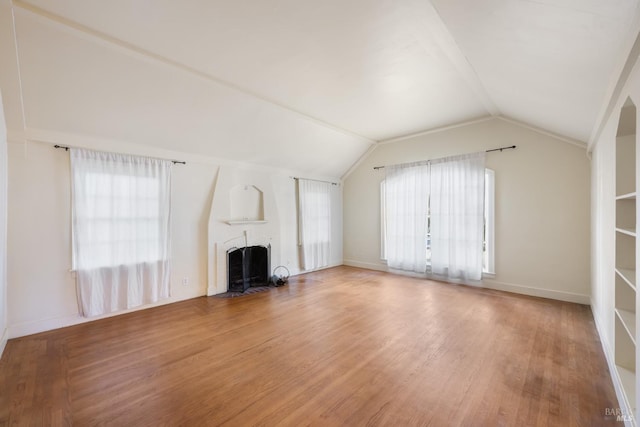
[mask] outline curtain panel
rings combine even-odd
[[[299,245],[301,249],[302,266],[304,270],[311,270],[328,266],[330,262],[331,232],[331,184],[312,180],[297,179],[298,191],[298,203]]]
[[[484,203],[485,165],[485,153],[481,152],[431,161],[430,211],[431,219],[431,272],[434,277],[471,282],[481,280],[483,263]]]
[[[390,166],[386,168],[385,189],[385,201],[386,233],[385,248],[387,264],[390,268],[421,273],[425,273],[427,266],[426,252],[427,238],[427,225],[429,197],[430,168],[428,164],[419,164],[417,165],[404,165]]]
[[[71,148],[72,225],[72,253],[73,267],[76,272],[80,312],[85,316],[95,316],[155,302],[169,297],[170,265],[170,209],[171,161]]]
[[[471,282],[481,280],[483,263],[485,159],[485,152],[477,153],[403,165],[387,166],[383,195],[384,247],[388,268],[424,274],[428,272],[431,277],[452,281]]]

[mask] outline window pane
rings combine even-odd
[[[73,200],[74,267],[87,269],[159,261],[168,258],[168,232],[169,205],[168,168],[161,168],[156,165],[142,162],[133,162],[125,160],[121,162],[111,156],[107,159],[98,158],[94,159],[77,158],[72,162],[73,168],[72,174],[74,195]],[[150,163],[159,162],[150,158]]]

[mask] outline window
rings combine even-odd
[[[495,254],[495,245],[494,241],[495,233],[495,213],[494,209],[495,199],[495,174],[493,170],[489,169],[485,169],[484,224],[483,247],[483,273],[492,274],[495,272],[494,258]],[[383,180],[380,185],[381,217],[381,259],[386,260],[386,234],[387,232],[385,204],[386,206],[385,181]],[[427,235],[425,240],[427,265],[430,265],[431,257],[431,236],[430,227],[431,223],[430,212],[428,209],[426,218],[427,224]]]
[[[121,310],[156,301],[169,296],[170,206],[170,183],[171,161],[77,149],[71,149],[73,268],[77,271],[78,291],[81,312],[88,316]]]
[[[80,267],[88,269],[159,261],[163,259],[162,249],[163,233],[166,229],[161,207],[160,179],[146,176],[87,172],[83,178],[86,190],[83,199],[82,208],[76,209],[75,223],[78,239],[77,244],[82,252],[77,258],[80,262]]]
[[[312,180],[298,179],[299,244],[301,248],[303,268],[309,270],[329,266],[331,233],[331,184]]]

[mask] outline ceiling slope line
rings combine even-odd
[[[211,83],[218,84],[292,114],[307,121],[361,141],[373,145],[377,144],[377,140],[361,135],[349,130],[332,124],[285,105],[230,82],[206,73],[178,61],[173,60],[89,27],[20,0],[13,0],[12,5],[48,21],[79,33],[103,44],[138,56],[189,74]]]
[[[344,183],[351,174],[372,154],[375,149],[379,147],[379,143],[371,146],[360,156],[356,162],[352,164],[349,168],[341,177],[341,181]]]
[[[491,120],[496,118],[496,116],[487,116],[479,118],[468,120],[447,125],[437,127],[430,129],[424,130],[409,134],[387,139],[379,141],[377,145],[382,145],[394,143],[413,138],[417,137],[445,131],[468,126],[480,123]]]
[[[390,144],[417,137],[456,129],[494,120],[499,120],[548,136],[565,143],[584,149],[588,146],[585,142],[560,135],[525,122],[502,115],[497,116],[488,116],[439,127],[418,132],[394,138],[379,141],[376,146],[380,146]]]
[[[211,165],[221,167],[234,167],[240,169],[255,170],[267,172],[286,178],[290,175],[305,175],[311,178],[323,180],[337,180],[338,176],[310,173],[299,169],[268,166],[263,164],[231,159],[161,147],[153,147],[128,140],[99,137],[90,135],[64,132],[44,129],[26,128],[23,132],[8,131],[8,142],[21,144],[28,143],[38,143],[52,146],[56,144],[65,145],[94,150],[144,156],[153,156],[165,159],[171,159],[178,156],[192,164]]]
[[[491,97],[489,92],[486,88],[472,65],[456,41],[453,35],[444,22],[440,14],[430,0],[425,1],[421,0],[412,0],[415,10],[422,11],[422,15],[427,24],[415,29],[421,36],[417,37],[420,44],[425,47],[425,39],[428,37],[423,33],[426,31],[432,35],[441,49],[462,78],[476,95],[490,116],[499,116],[501,112]]]
[[[13,38],[14,47],[16,59],[16,64],[18,76],[18,85],[20,105],[20,109],[21,119],[23,130],[26,129],[26,119],[25,110],[24,95],[22,77],[20,56],[18,42],[17,37],[17,33],[15,16],[15,12],[12,6],[11,11],[11,30]]]
[[[631,73],[637,62],[640,55],[640,7],[637,7],[633,23],[630,30],[631,35],[627,40],[625,48],[622,51],[621,56],[613,72],[609,86],[603,98],[601,109],[597,116],[588,142],[587,151],[591,152],[596,142],[600,137],[608,120],[615,108],[624,87]]]
[[[557,140],[577,147],[583,149],[587,150],[587,142],[575,139],[558,134],[528,123],[502,115],[495,117],[497,120],[501,120],[508,123],[527,129],[540,134],[551,137]]]

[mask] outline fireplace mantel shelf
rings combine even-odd
[[[224,222],[228,224],[229,225],[237,225],[256,224],[264,224],[268,222],[269,221],[263,220],[230,220]]]

